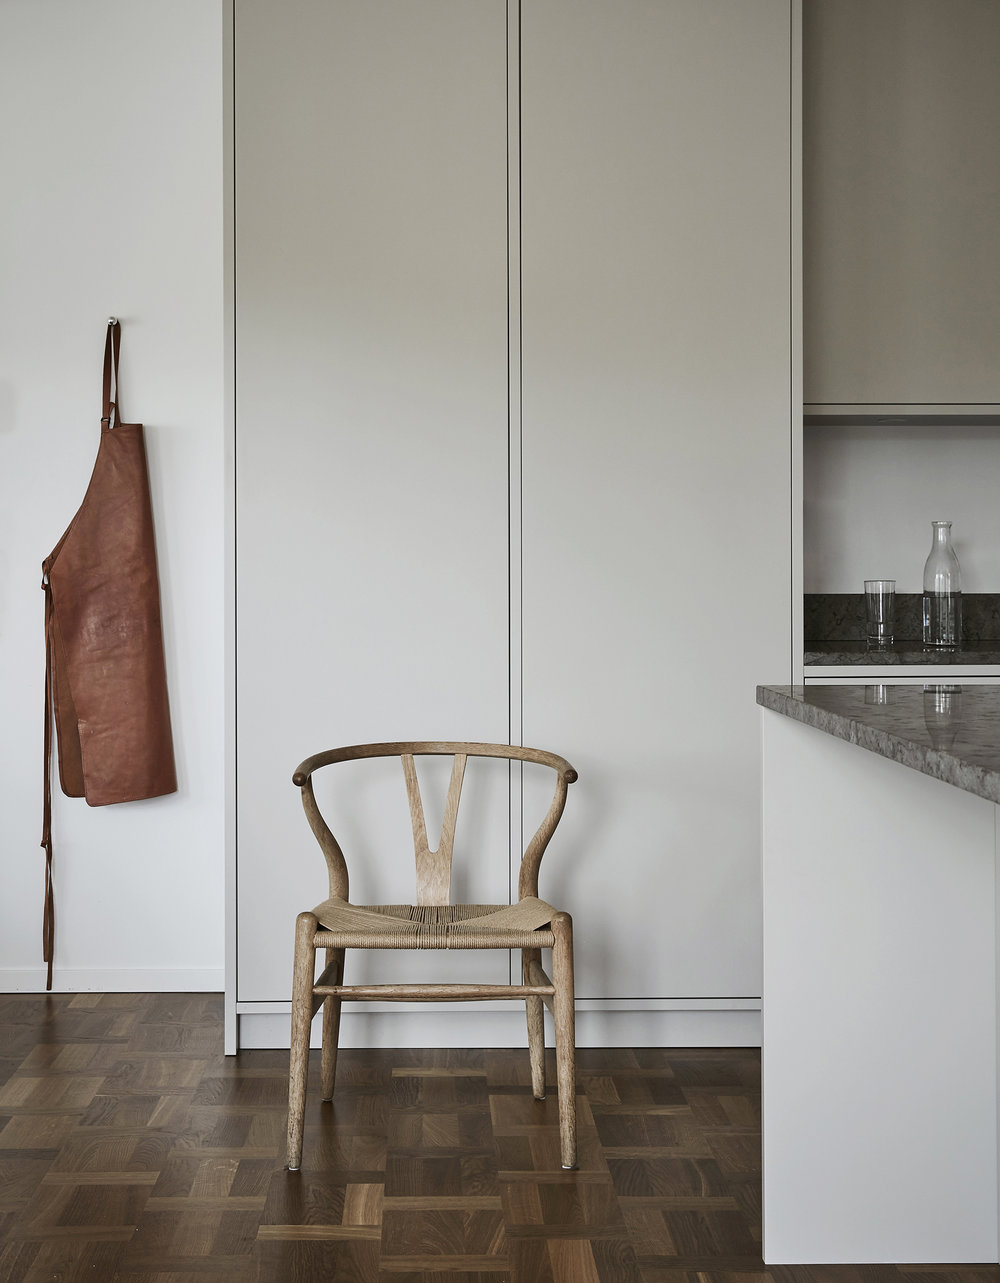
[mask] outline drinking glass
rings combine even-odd
[[[866,609],[866,634],[868,647],[882,649],[891,645],[894,638],[895,580],[887,579],[864,580]]]

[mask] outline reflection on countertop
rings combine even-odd
[[[834,685],[757,687],[757,704],[993,802],[1000,802],[1000,685],[951,684],[887,685],[840,684]]]

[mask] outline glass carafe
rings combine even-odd
[[[951,521],[932,521],[932,548],[924,566],[923,585],[923,645],[930,647],[957,648],[962,642],[962,620],[961,570],[951,542]]]

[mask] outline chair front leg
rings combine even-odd
[[[554,934],[552,979],[555,990],[553,1005],[555,1032],[561,1160],[564,1169],[571,1170],[577,1168],[575,1056],[575,1015],[572,920],[569,914],[560,912],[553,916],[551,926]]]
[[[298,1170],[301,1164],[310,1034],[312,1015],[312,992],[315,975],[315,952],[313,941],[319,924],[315,914],[305,912],[298,915],[296,922],[292,998],[289,1074],[289,1100],[287,1146],[287,1165],[290,1170]]]
[[[322,1098],[325,1102],[332,1100],[334,1093],[342,1002],[341,999],[328,996],[323,1005],[321,1065]],[[326,949],[326,962],[327,968],[336,962],[335,979],[336,984],[343,984],[345,949]]]
[[[544,1053],[544,1006],[542,998],[528,996],[526,1000],[526,1010],[529,1051],[533,1097],[538,1100],[544,1100],[546,1095]],[[541,951],[537,949],[522,949],[522,975],[525,984],[530,983],[529,965],[532,961],[541,965]]]

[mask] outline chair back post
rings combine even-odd
[[[555,768],[557,772],[556,788],[553,799],[538,828],[526,847],[521,860],[518,884],[518,900],[538,896],[538,880],[540,864],[548,844],[565,808],[569,784],[578,777],[574,769],[566,771]]]
[[[299,785],[303,807],[313,833],[322,849],[328,869],[330,898],[337,897],[345,900],[349,899],[349,876],[346,862],[341,848],[321,813],[314,795],[311,773],[302,778],[297,771],[293,781]]]

